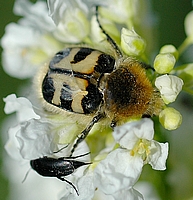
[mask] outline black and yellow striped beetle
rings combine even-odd
[[[41,97],[46,105],[50,105],[51,111],[57,111],[62,110],[68,113],[73,113],[79,116],[80,120],[85,116],[89,116],[90,121],[82,132],[79,134],[71,152],[71,155],[80,142],[85,139],[95,123],[105,118],[109,119],[111,127],[121,124],[131,118],[156,115],[160,112],[162,105],[162,101],[158,92],[152,85],[146,74],[146,69],[150,66],[133,58],[124,55],[113,40],[106,32],[101,25],[98,18],[98,7],[96,7],[96,16],[98,24],[101,30],[106,36],[107,40],[114,51],[114,55],[110,55],[92,48],[82,47],[73,47],[67,48],[57,53],[50,62],[49,66],[46,66],[45,74],[40,81],[41,85]]]

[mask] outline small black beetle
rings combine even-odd
[[[92,164],[79,161],[74,160],[74,159],[90,154],[88,153],[73,157],[67,157],[53,158],[44,156],[44,157],[29,161],[32,168],[33,169],[39,174],[43,176],[51,177],[55,177],[61,180],[66,182],[72,186],[75,190],[77,194],[78,195],[79,195],[77,190],[73,183],[69,181],[62,177],[72,174],[77,168],[78,168],[82,166]]]

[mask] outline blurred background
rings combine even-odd
[[[193,118],[193,101],[192,97],[186,94],[181,94],[175,106],[183,115],[183,122],[181,127],[176,131],[169,132],[168,140],[170,141],[170,153],[168,161],[168,165],[169,169],[172,169],[172,173],[168,175],[169,179],[165,181],[168,183],[168,189],[170,186],[170,194],[171,200],[176,199],[187,199],[193,196],[193,173],[193,144],[193,127],[191,122]],[[184,19],[187,13],[193,9],[191,0],[160,0],[162,1],[152,0],[152,7],[153,11],[157,16],[157,24],[156,29],[159,34],[157,40],[157,47],[160,47],[166,44],[170,43],[178,47],[186,37],[184,31]],[[12,93],[16,93],[18,89],[25,81],[16,79],[5,74],[1,65],[0,70],[0,127],[5,117],[6,117],[3,110],[4,106],[3,98]],[[11,22],[16,22],[20,17],[13,15],[13,8],[14,0],[5,1],[1,0],[0,3],[0,39],[3,35],[5,26]],[[2,164],[3,155],[8,156],[4,150],[4,144],[1,137],[0,138],[0,199],[6,200],[9,193],[9,183],[4,174],[3,175]],[[184,63],[189,61],[193,62],[193,51],[189,50],[192,56],[188,58],[185,55],[186,51],[180,60]],[[151,175],[162,174],[156,171]],[[168,193],[166,188],[163,192]],[[144,170],[149,170],[148,168]]]

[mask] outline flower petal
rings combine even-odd
[[[1,43],[3,48],[3,56],[2,58],[4,71],[11,76],[18,78],[22,78],[21,79],[30,77],[35,74],[36,66],[31,62],[29,62],[33,53],[29,50],[33,47],[37,45],[37,42],[40,35],[36,33],[35,35],[34,32],[30,27],[26,27],[16,24],[12,23],[8,25],[7,25],[5,30],[5,34],[2,39]]]
[[[18,139],[20,146],[20,152],[24,159],[28,159],[30,160],[38,158],[43,156],[48,155],[54,151],[52,150],[56,148],[51,145],[53,145],[52,143],[54,135],[53,136],[50,132],[50,128],[51,124],[50,123],[41,121],[41,120],[32,119],[21,125],[21,129],[18,131],[16,135]]]
[[[60,49],[62,45],[58,43],[58,41],[49,34],[43,34],[38,31],[35,31],[32,27],[20,25],[20,24],[11,23],[6,26],[5,33],[1,41],[1,44],[3,48],[2,59],[4,71],[11,76],[22,79],[32,77],[36,72],[37,68],[44,64],[54,53]]]
[[[94,182],[97,188],[98,188],[103,192],[106,194],[112,194],[123,189],[129,188],[133,186],[139,177],[140,176],[143,165],[143,163],[142,159],[136,156],[134,157],[130,155],[130,152],[124,149],[117,149],[112,152],[103,160],[99,163],[95,169],[94,174],[95,172],[95,178]]]
[[[175,100],[182,89],[183,83],[182,79],[178,78],[177,76],[171,75],[164,75],[157,78],[156,77],[155,85],[160,91],[162,97],[165,103],[167,104],[175,101]]]
[[[137,140],[142,139],[152,140],[154,135],[153,121],[151,119],[143,118],[143,119],[136,121],[129,122],[121,126],[117,127],[115,127],[113,134],[115,140],[122,146],[130,150],[133,149],[134,145],[135,145]]]
[[[21,127],[18,125],[19,126],[11,127],[8,131],[9,138],[5,145],[5,148],[7,152],[12,158],[21,162],[23,162],[24,161],[21,155],[19,150],[20,148],[19,142],[18,141],[16,137],[17,132],[19,131]]]
[[[166,168],[166,160],[168,156],[168,143],[161,143],[154,141],[152,141],[151,144],[150,149],[151,153],[148,157],[148,162],[152,167],[153,169],[158,170],[165,170]]]
[[[25,1],[19,0],[15,2],[14,7],[14,13],[18,15],[25,17],[21,19],[20,19],[19,23],[27,27],[33,27],[33,29],[42,32],[48,31],[48,32],[52,31],[55,27],[54,23],[48,15],[48,11],[46,2],[40,1],[38,1],[35,3],[34,4],[29,1]]]
[[[92,200],[95,192],[94,183],[93,177],[93,173],[87,173],[87,174],[83,176],[78,180],[76,185],[77,185],[78,190],[79,194],[79,197],[74,190],[72,193],[71,188],[68,187],[69,190],[67,192],[61,199],[62,200]]]
[[[60,24],[59,23],[62,19],[65,12],[70,9],[80,8],[81,9],[86,13],[88,12],[87,4],[84,4],[81,0],[77,0],[65,1],[65,2],[62,0],[47,0],[49,10],[49,14],[52,18],[56,25]]]
[[[123,190],[116,192],[118,193],[113,194],[114,199],[117,200],[144,200],[143,196],[140,192],[133,188],[129,189]]]
[[[12,95],[9,95],[5,98],[3,99],[6,104],[4,110],[6,114],[11,114],[9,113],[17,112],[17,117],[19,122],[23,122],[33,118],[36,119],[40,119],[40,116],[35,113],[32,107],[32,105],[30,101],[26,98],[22,97],[17,98],[15,94],[10,94]]]

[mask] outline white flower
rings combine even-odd
[[[79,8],[86,13],[88,13],[89,9],[88,10],[87,4],[83,3],[82,0],[76,0],[68,1],[64,2],[63,0],[47,0],[47,2],[49,10],[49,14],[52,18],[55,24],[58,25],[63,17],[64,12],[66,12],[70,7],[70,9],[75,8]]]
[[[20,20],[18,24],[11,23],[6,26],[5,34],[2,39],[1,42],[3,49],[2,57],[3,67],[7,74],[11,75],[11,76],[23,79],[24,78],[28,78],[34,75],[38,67],[45,63],[51,56],[61,48],[61,44],[59,44],[57,40],[53,38],[51,31],[53,30],[54,25],[51,19],[47,17],[46,8],[46,4],[43,2],[38,2],[33,5],[27,1],[16,1],[15,7],[16,13],[26,16]]]
[[[36,57],[36,53],[33,52],[37,51],[36,45],[40,46],[39,45],[41,36],[37,33],[35,34],[33,30],[31,28],[22,26],[17,24],[12,23],[8,25],[7,24],[5,34],[2,39],[1,42],[3,49],[3,58],[2,56],[3,67],[6,73],[14,77],[21,78],[27,78],[33,76],[35,72],[37,67],[35,63],[38,63],[38,57]]]
[[[156,77],[155,85],[159,90],[161,94],[162,98],[166,104],[173,102],[174,102],[178,95],[182,89],[183,84],[183,80],[177,77],[178,76],[170,75],[164,75],[157,78]]]
[[[92,172],[88,172],[85,174],[77,180],[76,185],[78,189],[79,195],[78,197],[75,192],[71,192],[69,189],[66,193],[61,200],[92,200],[95,193],[94,181],[93,177],[93,173]]]
[[[107,157],[98,164],[95,170],[95,178],[94,182],[96,187],[100,189],[103,193],[108,194],[113,194],[121,190],[130,188],[135,184],[139,177],[140,176],[143,165],[143,161],[142,160],[132,156],[131,155],[129,151],[124,149],[117,149],[109,153]]]
[[[9,135],[10,137],[6,145],[6,149],[12,156],[11,148],[14,146],[10,145],[10,144],[14,143],[17,148],[19,145],[20,152],[23,158],[32,159],[46,155],[50,153],[50,149],[51,149],[50,145],[52,140],[53,140],[53,136],[49,134],[49,130],[51,125],[49,122],[41,121],[43,120],[39,118],[41,117],[35,113],[29,100],[23,97],[18,98],[13,94],[5,98],[4,99],[5,103],[6,103],[5,107],[5,111],[8,115],[8,113],[16,112],[17,118],[19,123],[16,127],[12,128],[9,129]],[[12,142],[13,141],[13,137],[17,138],[18,141]]]
[[[105,18],[109,19],[118,23],[126,23],[130,22],[130,23],[138,17],[139,11],[140,5],[139,7],[140,2],[139,1],[125,0],[120,1],[118,0],[108,0],[102,3],[105,5],[102,7],[101,8],[101,13]]]
[[[6,114],[10,114],[14,112],[16,112],[17,116],[18,122],[22,122],[27,121],[31,119],[40,119],[40,116],[35,113],[32,107],[32,106],[31,102],[27,99],[23,97],[21,97],[17,98],[15,94],[10,94],[12,95],[9,95],[5,98],[3,99],[6,104],[4,110]]]
[[[22,1],[24,0],[17,0],[14,5],[14,13],[20,16],[22,16],[25,18],[21,18],[19,21],[20,24],[24,26],[30,27],[35,30],[37,30],[42,33],[54,31],[52,30],[55,29],[55,26],[53,22],[48,15],[48,9],[46,3],[42,1],[38,1],[34,4],[32,3],[28,0]]]
[[[70,143],[70,142],[74,136],[74,132],[73,128],[76,124],[69,123],[68,125],[71,129],[65,129],[66,127],[62,125],[65,121],[64,118],[49,118],[49,116],[46,117],[42,112],[42,116],[36,114],[33,109],[31,102],[27,99],[23,97],[18,98],[14,95],[10,95],[4,99],[5,103],[6,103],[5,108],[6,113],[16,112],[18,122],[17,126],[9,129],[9,133],[10,137],[6,145],[6,149],[10,155],[12,154],[11,149],[14,147],[11,145],[15,144],[17,147],[19,146],[20,153],[23,158],[31,160],[42,156],[51,154],[52,152],[56,150],[59,142],[60,141],[60,144]],[[16,137],[18,141],[16,142],[13,141],[13,137]],[[70,147],[65,149],[67,153]],[[63,133],[65,131],[65,138],[64,140]],[[76,128],[75,131],[76,133]]]
[[[120,190],[112,194],[105,194],[101,189],[96,186],[95,181],[95,171],[93,172],[89,167],[89,169],[83,176],[78,179],[77,180],[76,185],[78,189],[79,193],[79,197],[75,192],[73,192],[70,190],[68,190],[61,200],[89,200],[96,199],[101,200],[105,199],[112,200],[141,200],[143,199],[141,194],[134,189],[132,188],[130,189]],[[70,189],[69,186],[68,189]]]
[[[54,32],[55,37],[59,39],[60,41],[68,43],[78,43],[85,39],[88,35],[89,33],[89,23],[87,19],[88,8],[87,8],[86,4],[84,4],[80,1],[73,0],[71,1],[66,1],[64,4],[64,1],[60,0],[55,1],[49,0],[48,3],[50,14],[57,26],[55,31]]]
[[[149,163],[152,167],[153,169],[160,170],[165,170],[166,167],[165,164],[168,154],[168,143],[160,143],[156,141],[153,140],[154,132],[153,124],[152,120],[144,118],[139,121],[127,123],[122,126],[118,127],[116,127],[113,133],[113,135],[116,141],[123,147],[127,149],[131,156],[135,157],[137,159],[142,160],[140,161],[145,163],[143,164]]]

